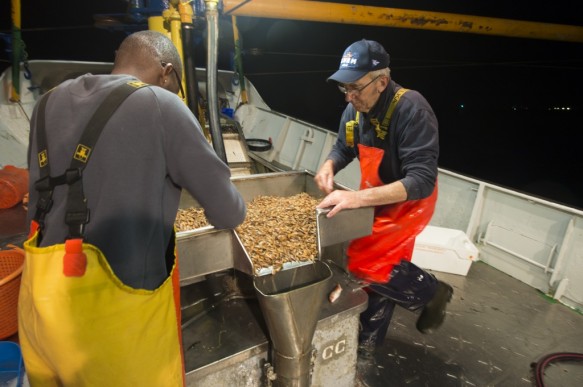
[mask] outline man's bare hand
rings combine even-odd
[[[321,167],[317,173],[314,178],[315,182],[320,190],[325,193],[329,194],[333,191],[334,179],[334,175],[333,164],[331,160],[327,160]]]
[[[333,217],[337,213],[342,210],[347,209],[359,208],[361,206],[360,199],[359,191],[355,191],[335,190],[329,194],[318,204],[317,208],[327,208],[331,207],[331,209],[327,216],[329,218]]]

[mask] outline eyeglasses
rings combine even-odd
[[[345,85],[343,84],[338,84],[338,88],[342,93],[346,95],[350,93],[355,94],[353,95],[358,95],[367,87],[375,81],[381,76],[379,75],[373,79],[368,83],[365,85],[361,87],[349,88]]]
[[[186,96],[183,88],[182,83],[180,76],[174,66],[172,66],[172,70],[176,78],[179,88],[179,92],[182,99],[184,99]],[[167,62],[163,62],[162,60],[161,64],[164,69],[168,64]]]

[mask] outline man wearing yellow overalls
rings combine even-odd
[[[29,155],[31,236],[25,244],[26,258],[19,301],[19,336],[28,379],[32,386],[184,386],[178,271],[173,228],[182,188],[186,189],[201,205],[209,222],[217,228],[234,228],[244,220],[246,209],[244,201],[230,180],[230,169],[217,156],[203,135],[199,122],[177,95],[182,67],[179,55],[170,39],[155,31],[141,31],[126,37],[117,51],[113,71],[108,75],[87,74],[61,84],[42,97],[35,109],[31,122]]]
[[[328,194],[317,207],[324,208],[330,207],[329,218],[344,209],[371,206],[376,207],[372,235],[352,241],[347,250],[349,272],[370,285],[365,288],[369,296],[368,308],[360,316],[359,353],[360,357],[371,357],[376,347],[383,344],[395,304],[411,310],[422,310],[416,326],[419,331],[427,333],[436,329],[444,322],[446,304],[451,299],[453,291],[451,287],[410,262],[416,237],[428,223],[433,213],[437,196],[438,124],[434,112],[423,96],[416,91],[403,88],[390,78],[389,55],[378,42],[363,39],[352,44],[345,50],[338,71],[327,79],[336,83],[348,103],[343,113],[336,143],[315,177],[318,187]],[[350,163],[355,158],[359,158],[361,170],[361,182],[359,191],[333,190],[333,175]]]

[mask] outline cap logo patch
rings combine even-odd
[[[380,62],[377,60],[373,59],[372,62],[373,66],[377,66]]]
[[[343,56],[341,60],[340,65],[341,68],[346,67],[353,67],[357,65],[358,57],[353,54],[352,52],[348,51]]]

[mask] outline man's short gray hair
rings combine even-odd
[[[380,76],[385,76],[389,78],[390,78],[390,68],[388,67],[372,71],[368,73],[369,77],[372,79],[376,78]]]

